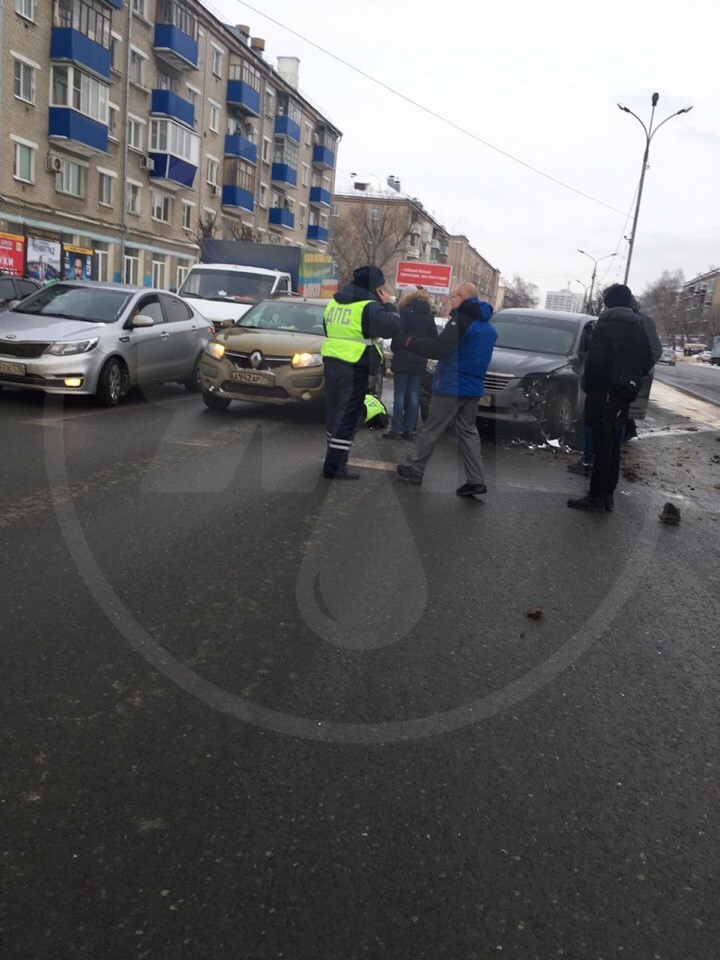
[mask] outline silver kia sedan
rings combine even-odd
[[[56,281],[0,315],[0,387],[17,387],[54,393],[94,395],[101,405],[114,406],[135,385],[177,381],[193,393],[200,390],[198,361],[213,331],[212,324],[179,297],[162,290],[94,282]]]

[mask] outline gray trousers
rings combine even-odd
[[[454,421],[457,442],[463,461],[467,484],[485,484],[482,467],[480,439],[476,424],[479,397],[457,397],[438,395],[433,395],[431,399],[428,419],[413,451],[407,461],[412,471],[417,477],[421,478],[439,440],[449,425]]]

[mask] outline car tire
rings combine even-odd
[[[98,380],[95,396],[97,403],[102,406],[109,407],[116,406],[127,391],[127,370],[123,362],[116,357],[108,360],[101,369]]]
[[[208,409],[209,410],[215,412],[220,412],[226,410],[230,404],[230,400],[219,396],[213,393],[203,390],[202,395],[203,401]]]
[[[552,438],[559,438],[571,434],[576,428],[576,414],[574,405],[569,395],[565,393],[560,393],[552,402],[549,415],[547,421],[547,429]]]
[[[190,378],[183,381],[183,385],[188,393],[195,394],[201,392],[202,388],[200,368],[201,353],[197,358],[193,367],[193,371]]]

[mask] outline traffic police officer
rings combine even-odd
[[[326,420],[327,448],[323,471],[324,477],[335,480],[359,478],[359,474],[348,470],[347,461],[358,424],[363,419],[365,396],[368,391],[369,378],[377,372],[382,362],[382,350],[377,340],[397,336],[401,330],[399,315],[388,293],[381,289],[386,279],[378,266],[366,265],[354,270],[352,283],[342,288],[329,303],[324,314],[324,325],[327,338],[322,346],[327,412]]]

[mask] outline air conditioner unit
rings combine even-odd
[[[218,185],[214,184],[209,184],[209,192],[211,196],[217,196],[219,192],[219,188]]]
[[[150,172],[154,171],[154,161],[150,156],[145,156],[140,159],[140,169],[146,170]]]
[[[51,172],[56,173],[61,171],[63,167],[63,161],[59,156],[49,155],[46,160],[46,167],[47,171]]]

